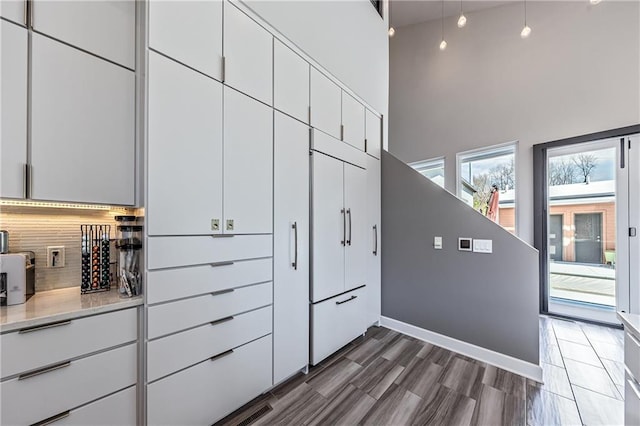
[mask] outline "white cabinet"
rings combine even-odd
[[[277,40],[274,40],[274,108],[291,116],[305,123],[309,123],[309,101],[310,67],[308,63],[286,46]]]
[[[367,197],[367,171],[363,169],[344,162],[344,201],[347,225],[347,231],[345,255],[344,292],[366,284],[366,271],[368,244],[367,224],[368,220]]]
[[[365,152],[365,110],[364,106],[346,92],[342,91],[342,124],[343,128],[342,133],[342,140],[359,149]]]
[[[319,71],[312,67],[310,74],[310,94],[311,116],[311,126],[320,130],[338,139],[341,139],[341,125],[342,121],[341,110],[341,89]]]
[[[629,314],[623,314],[625,318],[624,359],[625,369],[625,396],[624,400],[625,410],[624,424],[628,426],[634,426],[640,424],[640,330],[636,327],[640,322],[636,319],[637,315]]]
[[[224,6],[224,35],[223,39],[225,62],[224,83],[246,94],[267,104],[272,105],[272,87],[273,39],[272,35],[236,7],[231,2],[226,2]]]
[[[32,38],[32,71],[31,198],[44,200],[134,205],[135,181],[135,76],[133,72],[35,33]],[[54,6],[60,2],[51,2]]]
[[[365,128],[366,152],[370,155],[378,159],[382,158],[381,157],[382,135],[382,129],[381,118],[376,115],[367,109],[366,111]]]
[[[101,425],[134,425],[137,421],[137,404],[136,385],[98,400],[89,404],[70,411],[67,417],[61,418],[55,422],[55,426],[79,426],[96,425],[98,420]]]
[[[318,152],[313,152],[313,163],[312,220],[313,226],[312,299],[314,303],[366,284],[366,252],[367,248],[366,225],[367,220],[366,193],[366,174],[365,170]]]
[[[239,347],[219,354],[212,354],[211,358],[149,385],[147,389],[147,416],[149,425],[206,425],[214,423],[271,387],[272,338],[271,334]]]
[[[151,0],[149,4],[149,47],[182,63],[218,80],[222,81],[222,36],[223,0],[196,1],[190,0]]]
[[[148,177],[147,222],[149,235],[180,235],[221,234],[222,208],[222,85],[214,80],[181,65],[154,52],[149,52],[148,138]]]
[[[344,204],[343,190],[344,186],[343,162],[315,151],[312,157],[312,177],[313,181],[312,198],[312,229],[313,249],[312,272],[312,301],[316,302],[340,293],[344,291],[344,250],[346,242],[346,215]]]
[[[367,196],[368,214],[367,229],[368,243],[366,251],[367,261],[366,272],[367,276],[366,280],[367,284],[367,325],[371,325],[380,321],[381,311],[381,219],[381,166],[380,161],[368,155],[367,162]]]
[[[231,234],[249,234],[272,233],[273,155],[273,110],[269,107],[225,86],[224,91],[224,139],[223,162],[224,166],[223,179],[224,232]]]
[[[134,0],[61,1],[37,0],[32,0],[32,15],[31,19],[34,30],[131,69],[135,69],[135,29],[136,5]]]
[[[311,364],[315,365],[366,331],[365,315],[366,305],[366,286],[313,305],[311,316],[312,327],[311,356]]]
[[[0,54],[1,58],[0,87],[1,116],[0,121],[0,197],[19,198],[26,197],[27,136],[27,100],[28,34],[27,29],[0,19]],[[2,0],[4,12],[5,6]]]
[[[274,359],[274,384],[279,383],[307,365],[308,361],[309,335],[309,180],[309,127],[283,114],[275,112],[274,135],[274,305],[273,329]]]
[[[27,25],[27,0],[0,0],[0,16],[15,23],[25,26]]]

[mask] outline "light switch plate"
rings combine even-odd
[[[442,237],[440,236],[435,236],[434,239],[434,249],[441,249],[443,248],[442,243]]]
[[[65,246],[48,246],[47,249],[47,267],[52,268],[61,268],[65,266]]]
[[[473,251],[479,253],[492,253],[492,240],[474,239],[473,242]]]

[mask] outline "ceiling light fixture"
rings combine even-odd
[[[439,46],[440,50],[443,51],[447,48],[447,43],[444,38],[444,0],[442,0],[442,7],[441,26],[441,32],[442,38],[441,42]]]
[[[391,21],[391,0],[388,0],[388,16],[389,24],[388,35],[389,37],[393,37],[395,34],[395,28],[392,26]]]
[[[467,21],[467,19],[463,13],[462,4],[462,0],[460,0],[460,16],[457,23],[458,28],[462,28],[466,25]]]
[[[596,5],[600,3],[602,1],[600,0],[590,0],[590,2],[592,5]]]
[[[524,0],[524,26],[520,34],[522,39],[528,38],[531,33],[531,29],[527,24],[527,0]]]

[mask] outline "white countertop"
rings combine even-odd
[[[81,295],[79,286],[35,293],[25,304],[0,307],[0,329],[1,333],[42,325],[50,322],[65,321],[71,319],[118,310],[143,304],[142,295],[130,298],[121,298],[116,289],[106,292]]]
[[[636,314],[632,314],[619,312],[617,314],[618,317],[623,323],[625,330],[631,332],[637,336],[640,336],[640,315]]]

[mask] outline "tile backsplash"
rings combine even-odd
[[[99,210],[39,207],[11,206],[0,206],[0,228],[9,232],[9,252],[32,251],[36,253],[36,292],[61,288],[80,286],[81,274],[81,239],[80,224],[106,224],[111,225],[111,240],[116,238],[116,224],[114,217],[118,215],[135,214],[134,210],[119,209],[109,210]],[[48,246],[65,246],[65,267],[59,268],[48,268],[46,255]],[[111,256],[113,262],[116,258],[116,252],[112,249]]]

